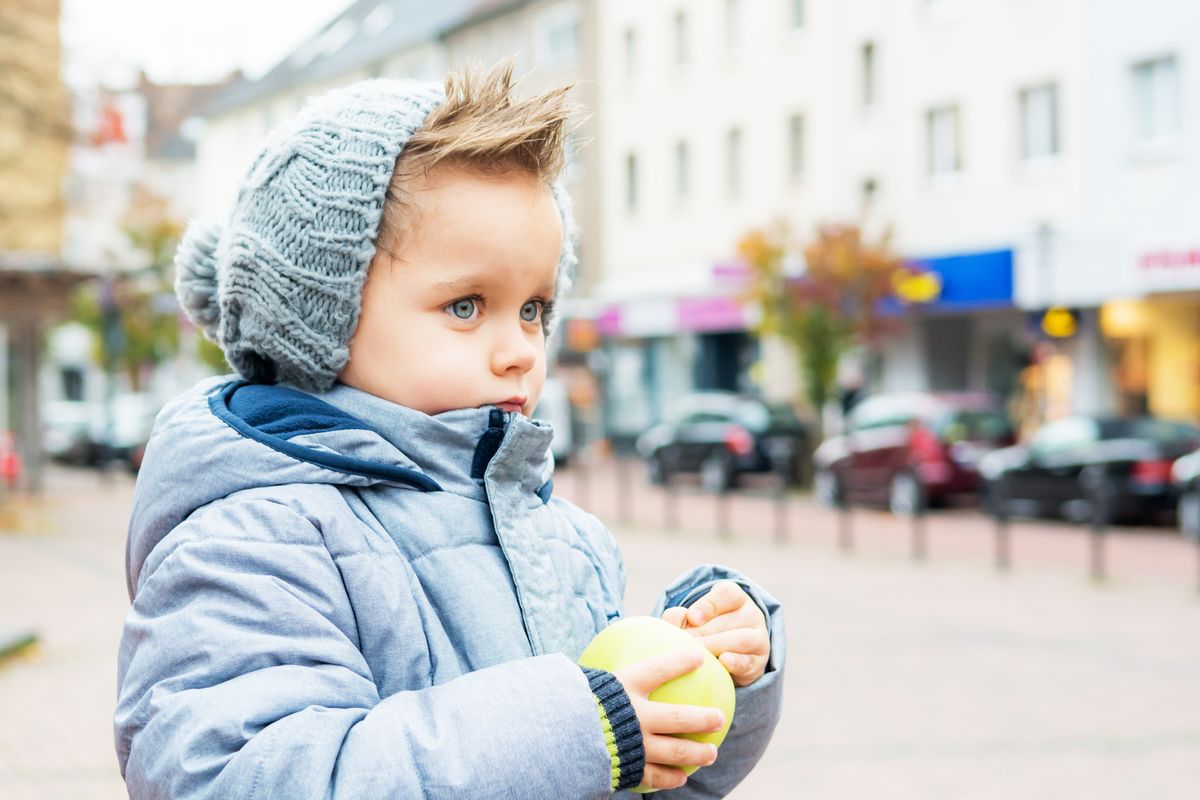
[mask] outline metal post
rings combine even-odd
[[[590,505],[590,478],[587,465],[587,448],[581,448],[575,460],[575,480],[576,504],[581,508],[588,509]]]
[[[1002,478],[992,485],[991,489],[994,493],[992,498],[993,508],[993,517],[995,524],[995,566],[998,571],[1007,572],[1011,565],[1011,546],[1010,539],[1007,478]]]
[[[679,527],[678,510],[678,498],[675,486],[669,476],[664,476],[663,486],[664,494],[664,525],[670,530],[675,530]]]
[[[614,461],[617,471],[616,481],[617,487],[617,515],[621,524],[626,525],[630,524],[632,517],[632,495],[631,468],[624,463],[625,459],[614,452]]]
[[[1096,582],[1102,582],[1106,577],[1105,541],[1111,510],[1109,484],[1107,478],[1102,478],[1094,489],[1092,501],[1090,548],[1090,578]]]
[[[718,536],[723,539],[731,538],[730,505],[729,491],[724,489],[716,493],[716,495]]]
[[[838,521],[839,519],[838,534],[839,549],[844,553],[850,553],[853,549],[853,541],[852,518],[850,503],[843,498],[839,505]]]
[[[775,538],[778,543],[785,543],[788,539],[788,515],[787,511],[788,495],[786,482],[781,480],[775,496]]]
[[[927,554],[926,528],[924,503],[920,502],[914,510],[910,520],[912,543],[912,558],[916,561],[924,561]]]

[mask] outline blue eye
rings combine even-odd
[[[539,301],[529,301],[523,305],[520,311],[521,319],[526,322],[535,322],[540,318],[542,311],[542,303]]]
[[[469,298],[465,298],[456,301],[447,306],[446,310],[458,319],[463,320],[469,320],[473,318],[477,311],[476,300]]]

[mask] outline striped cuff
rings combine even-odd
[[[622,684],[609,672],[597,669],[582,668],[594,695],[612,766],[612,790],[617,791],[638,786],[643,776],[645,760],[640,724]]]

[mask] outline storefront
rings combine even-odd
[[[895,319],[895,331],[882,346],[876,366],[871,370],[871,385],[878,391],[983,391],[1006,399],[1016,390],[1019,373],[1025,362],[1028,345],[1023,334],[1023,317],[1013,303],[1013,250],[997,249],[913,259],[914,263],[933,274],[940,289],[929,302],[904,306],[895,301],[887,307]]]

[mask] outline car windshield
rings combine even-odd
[[[758,400],[730,395],[713,394],[691,396],[682,401],[675,417],[676,423],[687,425],[716,422],[737,422],[752,432],[762,432],[769,429],[798,428],[800,424],[794,412],[790,407],[780,404],[766,404]]]
[[[938,419],[934,424],[934,428],[944,441],[952,442],[965,440],[978,441],[993,441],[1012,436],[1012,429],[1004,415],[997,411],[986,409],[952,411]]]
[[[1200,442],[1200,429],[1192,425],[1186,423],[1143,417],[1145,418],[1107,420],[1101,423],[1101,436],[1105,439],[1129,438],[1146,440],[1157,443],[1167,444],[1188,441]]]

